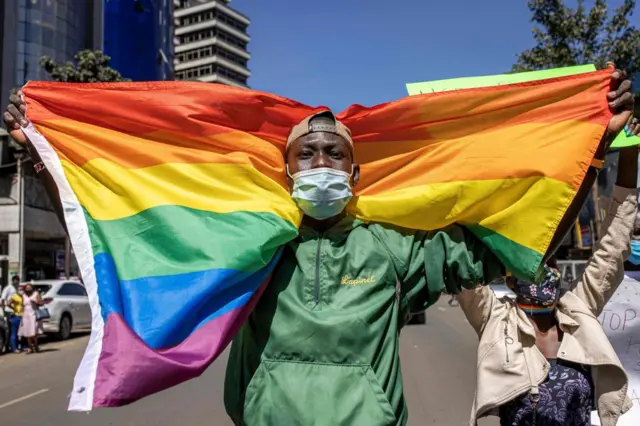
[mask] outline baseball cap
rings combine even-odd
[[[288,149],[294,141],[303,136],[316,132],[327,132],[336,134],[346,140],[353,150],[353,142],[350,129],[338,120],[330,110],[325,110],[311,115],[307,117],[293,127],[292,128],[287,139],[287,143],[286,148]],[[329,118],[332,122],[328,124],[327,120],[318,120],[314,121],[314,118],[324,117]]]

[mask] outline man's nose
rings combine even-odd
[[[312,168],[322,168],[331,167],[331,161],[328,155],[320,153],[319,152],[316,156],[315,154],[312,164]]]

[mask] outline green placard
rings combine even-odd
[[[627,136],[627,135],[624,129],[617,137],[614,141],[611,146],[613,148],[620,148],[632,146],[636,145],[640,145],[640,136]]]
[[[505,74],[488,76],[470,77],[406,84],[409,95],[413,95],[474,88],[487,87],[519,83],[538,80],[561,77],[595,71],[596,67],[592,65],[577,66],[551,69],[545,70],[511,74]]]

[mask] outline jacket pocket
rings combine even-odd
[[[320,364],[303,362],[264,360],[259,367],[248,386],[243,410],[244,424],[251,426],[274,425],[335,426],[390,426],[396,423],[395,414],[375,374],[369,365]]]

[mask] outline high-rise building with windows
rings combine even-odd
[[[247,65],[250,58],[247,46],[250,41],[247,31],[250,21],[248,17],[233,9],[229,5],[229,0],[177,0],[174,13],[175,33],[175,78],[179,80],[196,80],[206,82],[213,82],[243,87],[248,87],[248,79],[251,75]]]
[[[102,0],[0,0],[0,98],[2,105],[6,105],[11,89],[22,87],[28,80],[45,80],[49,77],[40,65],[41,56],[49,56],[59,63],[70,62],[79,50],[96,48],[101,36],[94,23],[101,21]],[[65,233],[54,212],[42,185],[33,172],[32,163],[23,151],[9,148],[9,138],[4,129],[0,128],[0,258],[8,260],[8,268],[11,273],[18,273],[25,279],[54,278],[60,271],[60,253],[65,254]],[[6,279],[7,273],[3,270],[2,276]]]
[[[117,70],[126,78],[136,81],[173,80],[173,8],[175,0],[105,0],[102,24],[103,28],[102,50],[111,58],[110,66]]]
[[[40,65],[41,56],[51,56],[57,63],[71,62],[78,51],[86,49],[102,49],[112,58],[111,65],[126,77],[135,80],[160,80],[173,79],[173,7],[177,0],[0,0],[0,100],[5,106],[12,88],[19,88],[30,80],[45,80],[50,78]],[[60,273],[60,253],[65,254],[65,233],[54,212],[42,185],[33,172],[31,160],[23,152],[9,147],[9,137],[0,125],[0,261],[8,258],[9,270],[26,278],[54,278]],[[7,277],[4,269],[0,277]]]
[[[59,62],[70,61],[79,50],[94,47],[98,40],[94,31],[94,22],[100,19],[101,0],[78,1],[74,0],[0,0],[0,35],[2,42],[0,47],[2,72],[0,80],[2,84],[1,98],[4,103],[11,88],[20,87],[30,80],[45,80],[49,77],[40,65],[40,57],[48,56]]]

